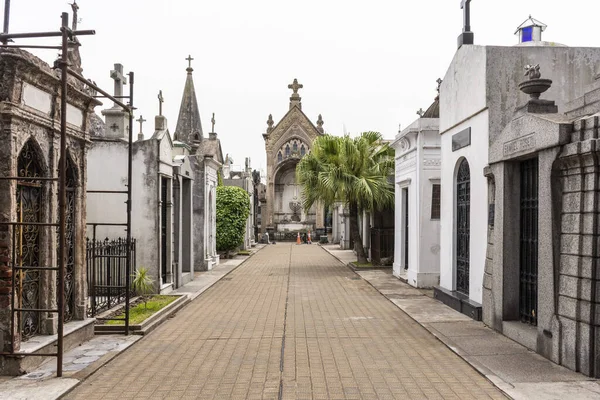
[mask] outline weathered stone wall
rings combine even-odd
[[[52,70],[48,65],[27,52],[11,49],[0,50],[0,103],[0,166],[0,174],[5,177],[18,176],[17,160],[24,145],[29,142],[40,164],[42,176],[46,178],[58,178],[60,139],[60,82],[57,71]],[[73,291],[73,306],[71,310],[73,319],[83,319],[85,315],[86,290],[85,246],[86,202],[85,198],[86,184],[86,134],[93,108],[100,103],[91,97],[80,85],[70,86],[68,94],[67,133],[68,156],[74,168],[75,183],[73,200],[74,214],[73,248],[74,268],[71,284]],[[19,327],[15,324],[15,342],[11,343],[11,320],[12,266],[18,262],[12,256],[12,230],[5,225],[0,228],[0,342],[3,350],[17,350],[20,345]],[[56,267],[58,242],[57,227],[39,227],[39,265],[43,267]],[[58,223],[58,181],[41,181],[41,222]],[[0,220],[4,223],[17,220],[16,204],[17,181],[3,179],[0,183]],[[56,308],[57,299],[56,284],[56,271],[41,271],[39,279],[39,307],[44,308]],[[56,332],[57,314],[40,313],[38,334],[51,334]]]
[[[560,240],[558,269],[556,273],[557,287],[556,299],[557,303],[557,322],[561,339],[558,351],[558,362],[566,367],[590,376],[600,377],[600,370],[598,372],[600,335],[597,316],[599,298],[597,294],[598,279],[597,264],[600,253],[598,248],[600,236],[599,217],[600,167],[598,160],[600,156],[600,144],[598,140],[599,117],[591,117],[574,123],[573,142],[564,147],[559,159],[557,172],[562,188],[558,202],[562,204],[562,212],[560,216]]]

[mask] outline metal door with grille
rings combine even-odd
[[[16,244],[15,248],[17,263],[19,268],[16,279],[17,303],[19,309],[41,309],[40,292],[41,280],[40,271],[36,268],[40,267],[40,225],[34,225],[42,222],[43,187],[41,181],[28,179],[17,181],[16,201],[17,205],[17,222],[22,223],[33,223],[33,225],[20,225],[16,227]],[[31,142],[26,142],[18,157],[18,176],[30,178],[43,176],[40,159]],[[40,314],[33,311],[21,311],[18,315],[18,321],[23,341],[39,332],[40,324]]]
[[[409,219],[408,188],[404,188],[402,191],[404,203],[404,269],[408,269],[409,263]]]
[[[75,303],[74,287],[75,281],[75,232],[76,190],[77,182],[75,168],[71,159],[67,156],[66,165],[66,227],[65,231],[66,243],[66,255],[64,289],[64,299],[65,303],[64,314],[64,322],[68,322],[72,320],[74,315]]]
[[[167,183],[167,178],[161,178],[161,248],[160,246],[161,254],[161,270],[162,282],[163,284],[168,282],[167,247],[168,233],[167,206],[168,200],[167,196],[168,192]]]
[[[470,250],[470,170],[468,162],[464,159],[461,163],[458,170],[456,186],[457,199],[456,201],[457,213],[456,222],[456,290],[462,294],[469,295]]]
[[[538,267],[538,159],[532,159],[521,162],[520,191],[520,290],[519,294],[520,316],[521,321],[537,326],[537,289]]]

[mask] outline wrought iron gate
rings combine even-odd
[[[41,181],[31,180],[17,181],[17,222],[22,223],[33,223],[33,225],[21,225],[15,226],[16,231],[16,244],[15,248],[18,270],[16,279],[17,285],[16,290],[19,309],[41,309],[40,296],[41,275],[38,269],[40,265],[40,225],[34,225],[42,222],[43,187]],[[18,157],[18,177],[43,177],[40,160],[31,142],[27,141]],[[40,314],[34,311],[20,311],[18,315],[18,321],[23,341],[39,332],[40,322]]]
[[[521,162],[520,193],[520,289],[519,295],[520,313],[521,321],[537,326],[537,289],[538,267],[538,159],[532,159]]]
[[[456,290],[466,295],[469,294],[470,251],[470,170],[468,162],[465,158],[461,163],[458,170],[456,187],[457,199],[456,236]]]
[[[66,253],[64,291],[64,322],[68,322],[72,320],[75,307],[74,285],[75,283],[75,210],[75,199],[77,180],[74,166],[69,156],[66,160],[66,227],[65,231],[66,245]]]
[[[95,237],[91,239],[87,239],[87,255],[86,259],[87,265],[87,283],[89,290],[89,302],[87,312],[88,317],[94,317],[99,313],[126,301],[127,293],[127,267],[126,262],[128,251],[131,255],[131,270],[135,270],[136,264],[136,239],[131,239],[129,246],[126,239],[109,240],[107,237],[105,240],[96,240]],[[96,227],[93,228],[95,233]]]

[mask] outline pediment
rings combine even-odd
[[[502,132],[494,141],[490,143],[489,162],[492,163],[521,157],[538,152],[545,149],[565,144],[569,141],[571,125],[570,121],[560,114],[537,114],[525,113],[512,119],[510,123],[506,125]]]
[[[267,152],[271,153],[278,150],[284,143],[292,139],[296,138],[304,142],[310,147],[314,139],[320,135],[320,133],[310,119],[297,107],[292,107],[288,112],[273,129],[268,135]]]

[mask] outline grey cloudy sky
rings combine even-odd
[[[251,156],[253,168],[265,167],[263,134],[269,112],[277,122],[287,112],[290,90],[286,87],[295,77],[305,86],[301,92],[304,112],[314,121],[322,113],[327,133],[342,135],[344,127],[350,134],[373,129],[391,139],[397,132],[399,123],[405,126],[413,121],[419,108],[427,109],[435,97],[436,79],[443,76],[456,49],[456,39],[463,26],[459,0],[308,0],[298,1],[276,0],[79,0],[80,29],[96,29],[96,36],[81,38],[84,75],[112,91],[109,72],[115,62],[121,62],[127,71],[136,71],[136,112],[149,120],[143,129],[146,136],[152,133],[154,115],[158,112],[157,93],[162,89],[165,99],[164,108],[172,134],[175,128],[186,72],[188,53],[194,57],[194,79],[205,135],[210,131],[211,112],[216,112],[218,133],[225,152],[233,157],[236,165],[243,165],[244,157]],[[543,39],[573,46],[600,46],[596,20],[600,14],[600,2],[587,0],[472,0],[472,23],[476,44],[513,45],[517,40],[513,30],[530,15],[549,25]],[[66,0],[11,0],[11,32],[54,30],[60,25],[60,12],[72,10]],[[56,51],[36,51],[37,55],[50,64],[57,56]]]

